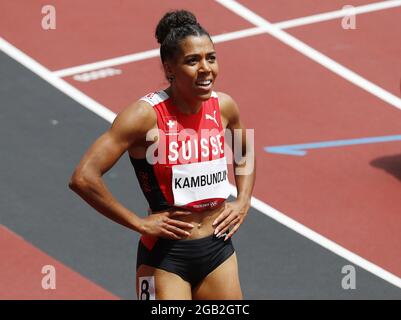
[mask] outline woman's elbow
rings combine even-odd
[[[76,170],[71,177],[68,185],[70,189],[76,192],[82,190],[86,189],[88,187],[90,179],[86,173],[79,171]]]

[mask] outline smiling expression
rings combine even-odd
[[[215,49],[213,43],[206,34],[201,36],[189,36],[180,42],[180,48],[173,60],[164,64],[165,71],[167,76],[175,76],[172,85],[173,89],[177,91],[182,95],[197,100],[206,100],[210,97],[214,83],[218,73],[218,67]]]

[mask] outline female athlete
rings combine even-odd
[[[232,235],[238,230],[248,212],[255,178],[253,147],[245,140],[245,129],[241,123],[237,105],[229,95],[211,90],[219,73],[215,49],[211,38],[192,13],[183,10],[166,13],[159,22],[156,29],[156,37],[161,46],[160,55],[166,77],[170,84],[167,89],[148,94],[120,112],[109,130],[97,139],[82,158],[70,180],[70,187],[95,209],[105,216],[141,234],[137,256],[137,299],[242,299],[236,255],[231,240]],[[147,217],[141,217],[125,207],[114,198],[101,178],[127,150],[137,177],[150,208]],[[238,195],[235,201],[226,201],[230,193],[224,144],[224,130],[239,132],[242,137],[240,148],[245,160],[239,164],[234,161],[235,179]],[[240,174],[235,170],[249,164],[254,169],[246,174]]]

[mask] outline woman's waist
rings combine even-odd
[[[213,223],[220,214],[225,208],[225,200],[215,208],[202,211],[192,211],[184,208],[178,207],[173,207],[170,211],[174,212],[175,210],[180,211],[186,211],[191,213],[186,215],[182,215],[172,216],[171,219],[179,220],[193,225],[193,229],[184,229],[191,234],[185,239],[197,239],[209,236],[213,234],[214,230]]]
[[[210,220],[216,215],[217,215],[224,209],[225,205],[225,200],[219,203],[218,203],[216,207],[211,208],[202,210],[196,209],[189,207],[183,206],[185,207],[172,207],[173,212],[174,210],[190,212],[188,215],[182,216],[178,216],[179,219],[186,222],[191,222],[205,223]]]

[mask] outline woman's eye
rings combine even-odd
[[[187,64],[193,65],[196,64],[196,59],[189,59],[188,61],[187,59]]]
[[[210,56],[209,59],[209,61],[215,61],[216,60],[216,56]]]

